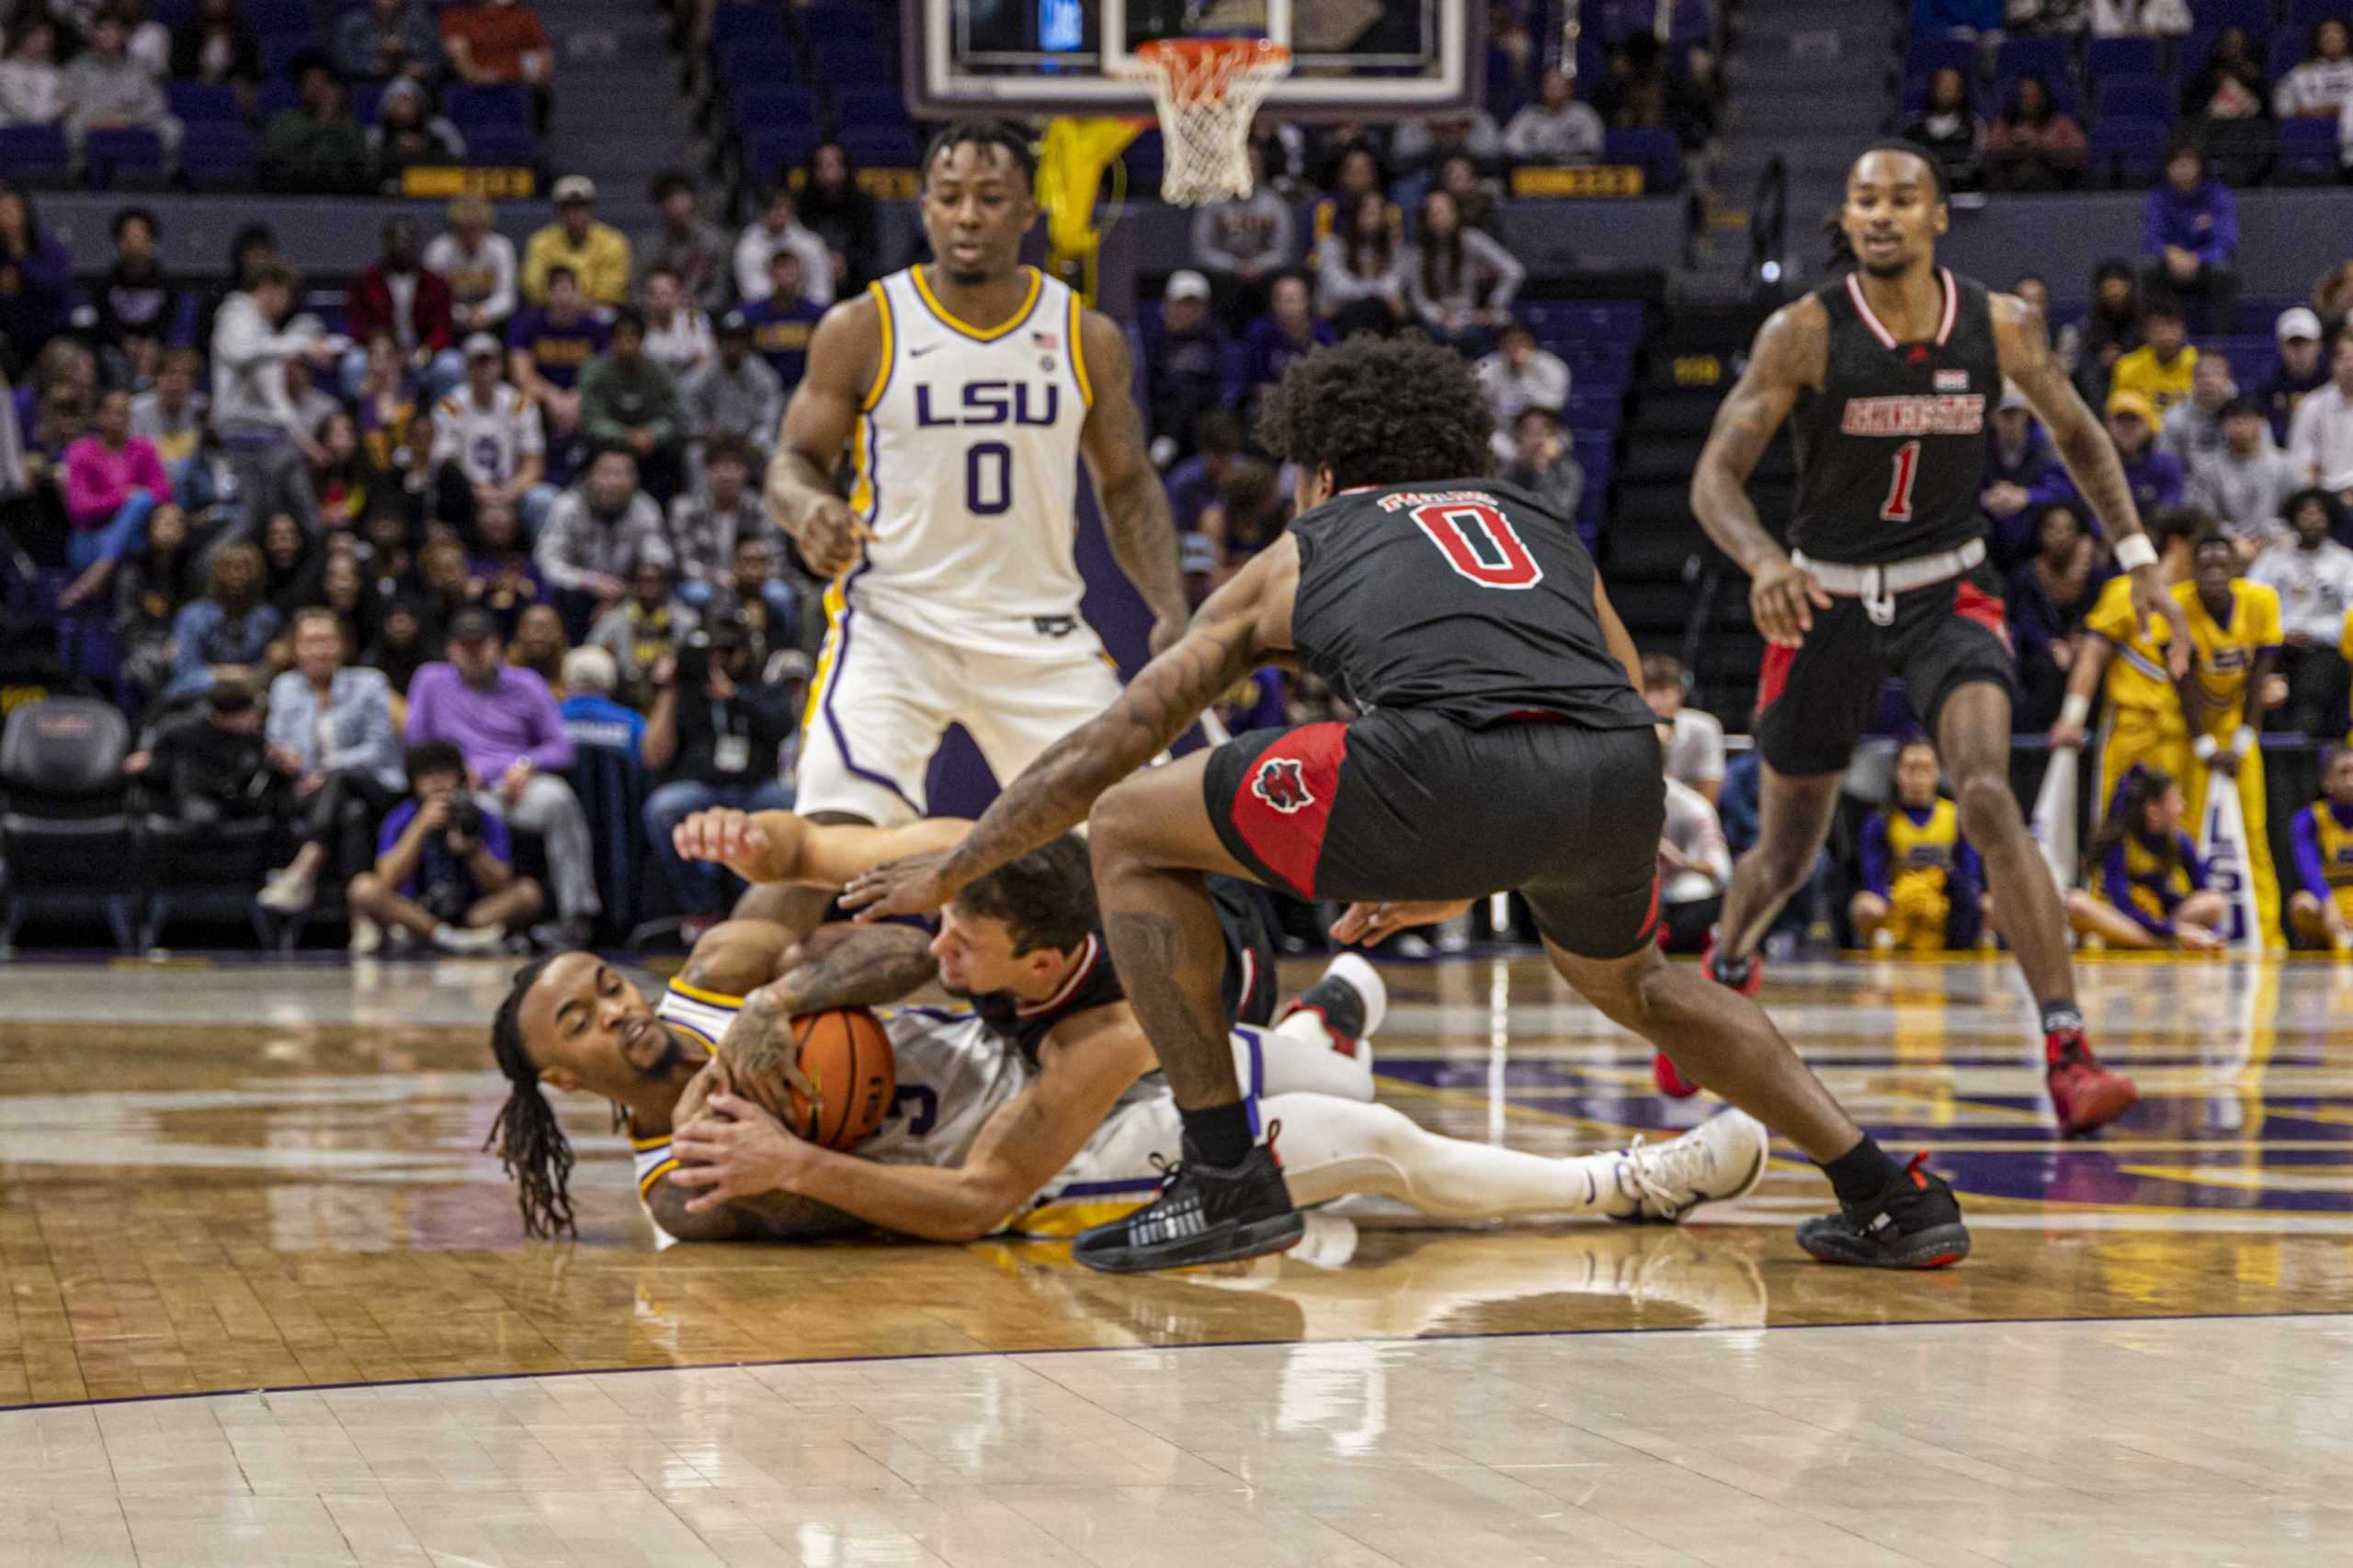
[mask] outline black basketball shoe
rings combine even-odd
[[[1304,1235],[1304,1217],[1292,1204],[1272,1146],[1279,1126],[1238,1166],[1220,1167],[1205,1165],[1188,1138],[1180,1163],[1165,1165],[1161,1191],[1152,1202],[1117,1221],[1084,1232],[1074,1241],[1073,1256],[1082,1265],[1105,1273],[1131,1273],[1239,1260],[1290,1249]]]
[[[1923,1153],[1867,1203],[1842,1206],[1839,1212],[1805,1221],[1796,1228],[1797,1242],[1817,1260],[1833,1264],[1888,1268],[1929,1269],[1958,1264],[1969,1255],[1972,1242],[1951,1189],[1944,1180],[1925,1169]]]

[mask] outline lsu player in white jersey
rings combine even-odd
[[[711,929],[657,1002],[590,952],[563,954],[522,970],[493,1028],[493,1051],[513,1088],[493,1136],[518,1185],[527,1231],[543,1234],[570,1225],[570,1150],[541,1086],[593,1094],[612,1102],[631,1133],[638,1192],[659,1246],[676,1240],[790,1240],[869,1226],[944,1242],[1003,1233],[1066,1235],[1149,1201],[1182,1140],[1178,1115],[1092,926],[1092,890],[1084,846],[1064,838],[975,883],[945,913],[937,937],[908,926],[824,927],[801,947],[774,924],[736,919]],[[1661,1221],[1754,1188],[1767,1162],[1764,1129],[1736,1110],[1668,1142],[1561,1160],[1438,1137],[1375,1103],[1368,1042],[1386,1002],[1370,965],[1343,958],[1270,1028],[1237,1025],[1231,1035],[1239,1076],[1265,1097],[1292,1191],[1303,1205],[1360,1192],[1383,1194],[1449,1220],[1592,1213]],[[880,1014],[896,1053],[897,1096],[881,1130],[847,1153],[801,1142],[775,1118],[789,1074],[790,1017],[825,1006],[886,1004],[936,977],[969,1007],[888,1006]],[[839,828],[807,827],[801,880],[815,881],[823,857],[843,852]],[[854,854],[921,847],[863,828]],[[922,824],[904,832],[933,835],[956,824]]]
[[[1001,783],[1118,695],[1119,676],[1080,611],[1084,586],[1074,556],[1080,459],[1092,472],[1111,553],[1153,613],[1154,653],[1179,637],[1188,616],[1167,499],[1148,460],[1121,329],[1020,259],[1021,240],[1035,222],[1034,164],[1025,132],[1000,123],[968,123],[941,131],[924,156],[920,214],[935,259],[882,278],[819,323],[767,478],[767,501],[813,570],[830,577],[828,636],[810,699],[798,767],[797,801],[805,815],[892,825],[925,814],[926,767],[949,724],[962,723]],[[845,499],[835,480],[846,457],[851,481]]]

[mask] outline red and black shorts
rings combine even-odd
[[[1886,676],[1900,676],[1920,722],[1933,734],[1944,700],[1966,683],[1988,682],[2016,697],[2015,661],[1997,577],[1983,564],[1958,577],[1896,596],[1891,625],[1876,625],[1860,598],[1836,597],[1828,609],[1814,609],[1812,628],[1798,649],[1768,647],[1760,673],[1753,731],[1763,760],[1782,775],[1817,775],[1844,771],[1871,716]]]
[[[1457,900],[1515,889],[1526,897],[1545,937],[1572,955],[1602,960],[1624,957],[1654,938],[1657,921],[1656,854],[1664,822],[1664,789],[1658,740],[1648,727],[1604,730],[1552,722],[1507,722],[1479,731],[1423,710],[1380,710],[1355,721],[1250,732],[1212,752],[1203,778],[1208,812],[1228,851],[1267,885],[1312,901]]]

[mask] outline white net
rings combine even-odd
[[[1144,42],[1123,74],[1142,82],[1154,96],[1163,133],[1165,158],[1160,192],[1164,202],[1197,206],[1222,199],[1247,197],[1253,189],[1246,150],[1249,127],[1268,92],[1290,69],[1290,49],[1257,40],[1189,40]]]

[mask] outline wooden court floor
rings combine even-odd
[[[2323,963],[2112,960],[2085,965],[2086,1002],[2104,1053],[2139,1076],[2144,1103],[2097,1142],[2052,1138],[2029,1016],[2006,964],[1849,961],[1776,971],[1764,1000],[1838,1094],[1893,1152],[1924,1149],[1965,1195],[1977,1252],[1956,1271],[1890,1278],[1812,1266],[1788,1237],[1827,1187],[1792,1158],[1747,1202],[1677,1231],[1587,1224],[1447,1230],[1369,1204],[1318,1215],[1299,1252],[1245,1267],[1135,1280],[1093,1277],[1049,1244],[648,1248],[630,1191],[626,1148],[594,1105],[569,1105],[583,1229],[576,1244],[522,1244],[506,1182],[479,1147],[502,1093],[483,1038],[507,965],[11,964],[0,983],[0,1562],[856,1563],[1433,1562],[2347,1562],[2353,1542],[2353,973]],[[1709,1109],[1653,1094],[1646,1050],[1601,1023],[1534,963],[1475,960],[1392,969],[1392,1016],[1376,1048],[1384,1097],[1440,1131],[1565,1153],[1685,1127]]]

